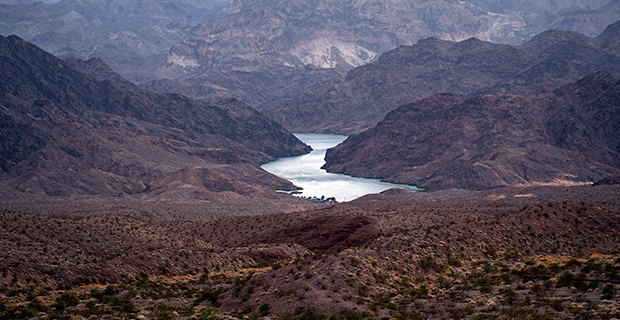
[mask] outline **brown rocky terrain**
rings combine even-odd
[[[521,47],[498,44],[472,39],[460,42],[445,41],[433,38],[418,41],[415,45],[399,47],[380,56],[377,61],[349,71],[345,79],[310,87],[297,97],[280,102],[271,109],[263,111],[268,115],[294,132],[304,132],[359,133],[372,127],[390,111],[402,105],[439,93],[451,93],[465,95],[495,92],[517,94],[537,94],[553,90],[601,69],[620,77],[620,57],[616,55],[620,22],[616,22],[594,39],[577,33],[555,30],[542,33]]]
[[[448,67],[454,58],[460,68],[444,69],[455,80],[445,80],[475,96],[440,94],[394,110],[375,129],[351,138],[341,149],[360,142],[355,167],[385,170],[411,169],[410,164],[430,160],[438,170],[427,181],[441,191],[411,192],[396,188],[340,204],[319,204],[274,191],[296,189],[291,183],[261,170],[257,165],[278,157],[308,152],[308,148],[280,126],[237,100],[199,101],[176,94],[157,94],[137,90],[100,60],[60,60],[15,36],[0,39],[0,319],[280,319],[284,320],[423,319],[620,319],[620,200],[619,85],[614,63],[617,27],[594,39],[571,33],[546,32],[532,41],[550,46],[498,46],[474,39],[456,43],[432,39],[423,42],[437,51],[420,50],[421,56]],[[404,8],[411,2],[332,2],[267,1],[268,7],[246,0],[235,2],[231,17],[264,18],[257,35],[241,31],[234,41],[218,44],[246,49],[244,39],[263,50],[272,39],[264,40],[265,27],[293,18],[292,32],[306,32],[323,17],[296,15],[315,5],[335,16],[342,31],[352,26],[366,28],[394,18],[384,6]],[[210,80],[218,95],[243,91],[244,82],[275,78],[245,93],[265,106],[278,95],[291,96],[308,81],[331,78],[336,72],[308,68],[314,75],[280,70],[233,71]],[[498,3],[474,0],[442,3],[412,2],[423,6],[417,17],[429,26],[461,32],[450,23],[462,19],[484,29],[484,22],[495,26],[515,17]],[[615,15],[613,2],[593,0],[574,22],[568,0],[552,1],[565,11],[563,18],[540,10],[528,18],[575,25],[589,25],[599,10],[611,10],[600,21]],[[143,1],[128,10],[117,0],[104,3],[133,19],[159,5],[181,11],[197,0],[174,3]],[[530,94],[598,68],[609,68],[551,92],[532,95],[487,92],[512,88]],[[346,52],[333,44],[327,62],[347,69]],[[216,63],[254,67],[254,60],[238,61],[236,55],[226,55]],[[7,13],[5,3],[17,4],[31,0],[0,0],[0,29]],[[462,4],[478,8],[498,6],[498,13],[462,11]],[[548,0],[533,4],[512,0],[512,7],[549,5]],[[62,15],[65,23],[81,19],[83,12]],[[378,160],[377,150],[391,154],[388,160],[363,167]],[[369,122],[352,122],[348,130],[363,130]],[[61,1],[62,5],[93,5],[91,1]],[[205,89],[199,80],[184,80],[198,91]],[[363,21],[346,19],[348,11],[363,15]],[[244,21],[227,21],[236,27],[255,26]],[[434,53],[455,52],[434,61]],[[461,72],[473,82],[459,84]],[[275,45],[282,47],[289,34],[284,34]],[[407,47],[396,67],[405,65]],[[396,30],[372,33],[380,38]],[[267,56],[277,62],[291,56]],[[224,19],[201,28],[227,24]],[[46,7],[47,1],[31,4],[35,8]],[[491,89],[480,85],[498,80]]]
[[[372,130],[348,138],[344,143],[327,151],[325,168],[330,171],[383,179],[394,182],[412,184],[433,190],[455,188],[479,190],[506,186],[529,185],[563,185],[592,183],[604,178],[617,175],[620,168],[619,129],[620,81],[608,73],[600,72],[558,89],[552,93],[532,96],[497,94],[470,96],[439,94],[399,108],[391,113]]]
[[[199,101],[175,94],[155,94],[132,89],[111,81],[97,81],[79,72],[64,62],[15,36],[0,39],[1,68],[0,95],[1,150],[3,155],[0,162],[3,197],[15,197],[21,193],[56,195],[116,195],[144,193],[148,197],[165,197],[166,188],[182,188],[178,195],[191,193],[191,199],[206,191],[218,193],[227,191],[246,196],[256,195],[258,189],[295,188],[290,183],[263,171],[257,165],[281,156],[303,154],[311,149],[281,127],[239,101],[232,99],[217,101]],[[226,184],[215,183],[208,185],[194,180],[230,181]]]
[[[599,186],[503,188],[486,191],[412,192],[394,189],[316,210],[296,213],[165,221],[153,215],[115,212],[109,207],[97,213],[66,211],[60,205],[50,214],[3,211],[0,220],[0,244],[3,254],[0,266],[0,315],[11,319],[71,316],[123,317],[189,319],[215,319],[224,317],[302,319],[403,317],[436,319],[489,317],[504,319],[539,317],[577,319],[584,317],[607,318],[620,316],[620,305],[617,292],[620,267],[620,226],[618,185]]]

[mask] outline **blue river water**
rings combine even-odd
[[[334,197],[338,202],[350,201],[367,194],[378,193],[391,188],[401,188],[413,191],[421,190],[412,186],[382,182],[378,179],[372,179],[353,177],[341,174],[329,173],[320,168],[325,164],[324,158],[326,150],[343,142],[347,137],[340,135],[308,133],[293,133],[296,137],[313,148],[311,153],[299,156],[281,158],[261,166],[264,170],[290,181],[297,186],[302,188],[300,196],[321,198],[323,196],[327,198]]]

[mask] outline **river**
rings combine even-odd
[[[313,148],[311,153],[299,156],[281,158],[261,166],[264,170],[290,181],[297,186],[303,188],[299,196],[325,198],[333,197],[340,202],[353,200],[367,194],[378,193],[391,188],[401,188],[413,191],[421,190],[412,186],[382,182],[378,179],[372,179],[353,177],[342,174],[329,173],[320,168],[325,164],[324,158],[326,150],[343,142],[347,137],[341,135],[306,133],[293,133],[296,137]]]

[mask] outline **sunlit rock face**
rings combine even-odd
[[[617,2],[606,0],[578,1],[540,1],[533,3],[522,1],[503,2],[470,0],[466,1],[378,0],[346,0],[285,1],[281,0],[258,1],[252,0],[234,0],[226,16],[198,26],[174,45],[168,55],[162,76],[173,77],[192,77],[220,71],[254,71],[265,65],[296,66],[310,65],[322,68],[336,68],[347,70],[373,61],[379,54],[403,45],[411,45],[422,39],[430,37],[457,42],[474,37],[486,41],[511,44],[521,44],[540,32],[553,28],[580,32],[590,36],[601,33],[606,26],[620,19]]]

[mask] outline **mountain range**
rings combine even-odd
[[[602,34],[593,38],[574,32],[555,30],[543,32],[521,46],[512,46],[482,41],[474,38],[459,42],[448,41],[432,38],[422,40],[412,46],[403,46],[383,54],[377,61],[354,69],[348,72],[345,79],[312,86],[295,98],[283,100],[263,112],[293,131],[306,132],[359,133],[372,127],[390,111],[402,105],[442,92],[469,95],[494,92],[521,94],[535,94],[549,91],[600,70],[608,71],[616,76],[620,76],[620,58],[617,54],[620,41],[620,21],[607,27]]]
[[[199,25],[172,47],[167,58],[167,74],[174,74],[181,69],[184,77],[223,70],[252,70],[265,65],[281,65],[296,66],[313,65],[318,67],[348,69],[368,63],[382,53],[402,45],[410,45],[421,39],[432,37],[459,42],[472,37],[502,43],[521,43],[534,35],[551,27],[568,26],[566,22],[572,14],[599,16],[619,10],[618,4],[611,1],[594,1],[586,5],[572,1],[557,3],[543,1],[537,5],[525,1],[495,2],[417,1],[344,1],[340,0],[294,1],[272,0],[268,1],[236,0],[233,4],[227,16]],[[517,15],[521,10],[540,15],[535,19],[522,18],[521,26],[498,22],[510,15]],[[498,27],[512,29],[513,33],[501,36]],[[618,20],[619,16],[603,25],[598,25],[599,33],[607,25]],[[530,34],[522,34],[524,28]],[[565,17],[559,18],[560,11]]]
[[[620,80],[606,72],[598,72],[549,93],[537,95],[491,94],[472,96],[449,94],[438,94],[392,111],[373,129],[350,137],[340,145],[327,151],[325,168],[329,171],[358,176],[381,178],[388,181],[418,185],[431,190],[457,188],[476,190],[512,186],[587,184],[620,174]]]
[[[231,0],[212,0],[206,1],[184,0],[104,0],[23,1],[1,0],[0,5],[0,34],[6,36],[15,34],[49,52],[61,57],[72,55],[85,60],[94,57],[102,59],[115,70],[134,81],[152,78],[152,71],[165,56],[172,45],[194,27],[200,23],[226,15]]]
[[[302,154],[311,149],[281,127],[248,106],[234,99],[218,101],[199,101],[175,94],[156,94],[137,90],[109,80],[98,81],[80,72],[61,60],[16,36],[0,37],[0,99],[1,146],[0,175],[4,197],[21,193],[56,195],[111,195],[136,194],[154,190],[161,196],[163,186],[174,186],[187,189],[191,192],[213,192],[230,191],[248,195],[276,188],[295,188],[290,183],[265,172],[256,166],[278,157]],[[101,61],[91,60],[83,65],[99,65],[98,70],[108,70]],[[169,181],[174,174],[177,178]]]
[[[374,61],[384,52],[430,37],[456,42],[473,37],[483,40],[518,45],[550,27],[585,33],[589,36],[600,34],[606,26],[620,19],[620,5],[613,1],[592,1],[587,3],[572,1],[544,1],[533,3],[526,1],[373,1],[359,1],[325,0],[309,2],[289,1],[252,1],[238,0],[233,3],[228,15],[199,25],[172,46],[156,77],[166,78],[146,83],[143,88],[159,92],[174,92],[198,98],[212,99],[233,96],[260,110],[289,103],[288,99],[299,94],[306,88],[323,82],[340,80],[342,72]],[[307,66],[322,68],[322,74]]]
[[[267,109],[299,94],[309,86],[340,78],[344,71],[373,61],[383,52],[429,37],[457,41],[473,37],[498,43],[520,44],[546,29],[555,28],[581,32],[589,36],[597,35],[609,24],[620,19],[620,4],[612,0],[564,1],[456,1],[446,0],[431,2],[414,0],[402,1],[359,1],[325,0],[308,2],[290,1],[211,0],[207,1],[130,0],[98,1],[91,0],[35,1],[1,0],[0,5],[0,35],[15,34],[60,57],[71,55],[81,59],[100,58],[124,77],[135,83],[144,83],[143,89],[159,92],[173,92],[201,99],[237,98],[260,110]]]

